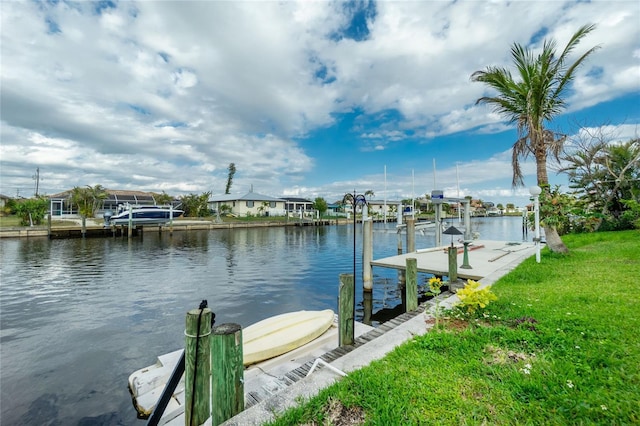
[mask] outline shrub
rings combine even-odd
[[[47,213],[49,205],[47,199],[43,197],[39,197],[37,198],[27,199],[21,200],[16,203],[16,215],[20,218],[22,226],[37,225],[41,225]]]
[[[491,291],[489,287],[479,288],[480,284],[479,282],[469,279],[463,288],[458,290],[456,293],[460,300],[460,304],[462,309],[467,311],[468,314],[473,314],[479,309],[483,309],[492,301],[497,300],[497,296]]]

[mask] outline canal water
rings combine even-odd
[[[183,347],[185,313],[206,299],[216,315],[216,323],[237,323],[244,327],[272,315],[298,310],[337,309],[338,279],[340,273],[353,273],[353,225],[336,226],[259,228],[165,233],[145,233],[143,238],[121,238],[57,240],[38,238],[0,240],[0,422],[1,426],[24,425],[76,425],[80,426],[143,425],[144,421],[137,419],[127,387],[128,374],[156,362],[157,356]],[[401,303],[396,271],[375,267],[374,272],[373,325],[377,325],[376,314],[396,307]],[[520,217],[472,218],[472,228],[482,239],[522,241],[522,221]],[[394,224],[375,224],[374,229],[374,260],[397,253],[397,238]],[[416,249],[432,247],[436,241],[433,235],[416,233]],[[356,227],[357,277],[361,274],[361,227]],[[357,320],[363,319],[361,284],[357,284]],[[423,284],[427,277],[419,277]]]

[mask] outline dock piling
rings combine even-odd
[[[458,249],[452,245],[448,249],[448,268],[449,280],[450,286],[458,279],[457,270],[457,259]]]
[[[203,424],[209,416],[211,363],[210,358],[211,310],[207,308],[190,310],[187,314],[185,334],[185,426],[194,426]]]
[[[212,411],[211,415],[212,425],[216,426],[220,424],[244,410],[244,378],[242,330],[240,324],[226,323],[212,328],[211,345],[212,365],[211,374],[212,384],[211,403]]]
[[[407,253],[411,253],[415,251],[415,219],[407,216],[405,219],[406,227],[406,244],[407,250],[406,248]]]
[[[355,338],[354,334],[355,298],[355,286],[353,274],[340,274],[339,295],[338,305],[339,309],[338,317],[339,323],[339,346],[341,347],[353,344]]]
[[[417,288],[417,258],[406,258],[406,283],[405,287],[406,301],[406,312],[409,312],[418,309]]]
[[[373,233],[372,218],[370,217],[363,220],[363,257],[362,261],[363,287],[364,292],[372,292],[373,288],[372,274],[372,268],[371,263],[373,259]]]

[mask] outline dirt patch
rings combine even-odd
[[[518,352],[510,350],[506,350],[492,345],[488,345],[484,351],[487,355],[485,362],[490,365],[493,365],[497,364],[502,365],[506,364],[522,362],[530,360],[532,356],[528,354],[522,352]]]
[[[438,320],[438,325],[441,326],[444,330],[456,332],[466,330],[470,325],[469,321],[459,318],[443,317]],[[436,321],[435,317],[427,317],[424,322],[429,325],[435,325]]]
[[[332,398],[328,400],[328,405],[325,410],[326,418],[322,426],[357,426],[365,424],[365,414],[361,407],[354,407],[348,408],[343,405],[341,401]],[[315,422],[309,423],[301,426],[320,426],[320,424]]]

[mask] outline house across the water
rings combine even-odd
[[[210,211],[225,212],[240,216],[285,216],[287,200],[281,198],[277,198],[251,191],[241,196],[234,194],[226,194],[210,197],[208,203]]]
[[[135,205],[157,205],[156,199],[154,198],[157,194],[139,191],[119,190],[114,190],[106,189],[107,197],[103,201],[96,212],[96,217],[101,217],[105,211],[117,212],[119,205],[124,205],[128,204]],[[78,217],[77,207],[71,202],[72,190],[66,191],[48,196],[50,203],[50,211],[53,218]],[[174,200],[173,204],[175,208],[180,204],[180,200]]]

